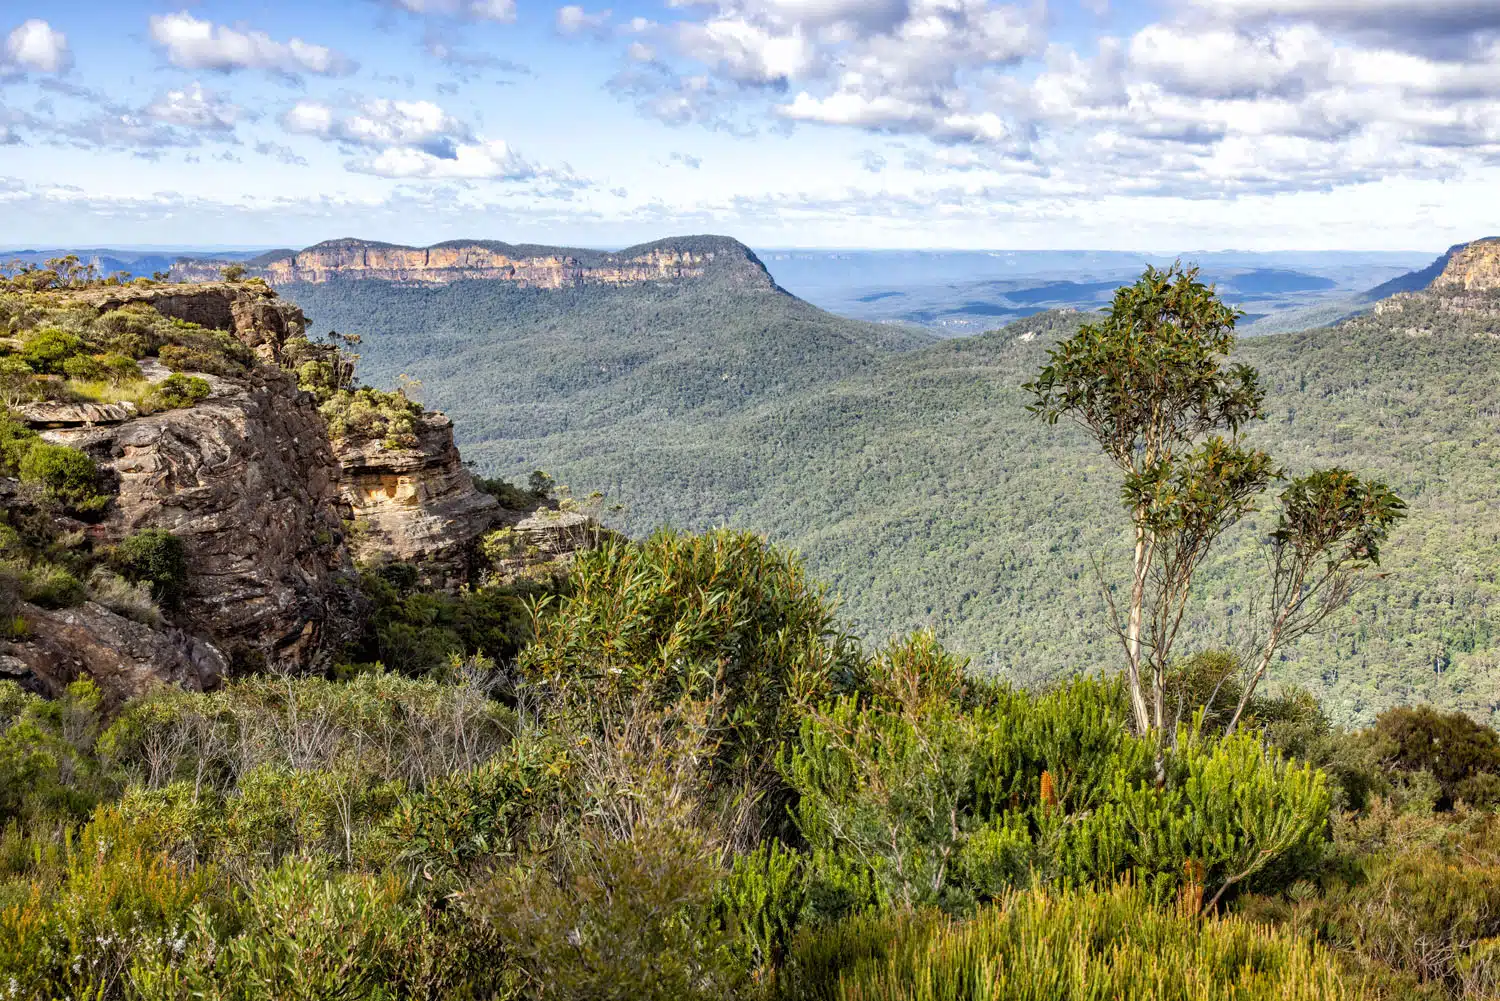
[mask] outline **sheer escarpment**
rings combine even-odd
[[[1471,243],[1452,254],[1442,272],[1433,283],[1433,289],[1439,291],[1488,292],[1500,291],[1500,239],[1486,239]]]
[[[491,280],[544,289],[679,282],[707,278],[726,278],[743,287],[775,288],[763,265],[747,247],[727,237],[682,237],[643,244],[614,253],[582,249],[508,244],[489,241],[451,241],[422,249],[355,239],[332,240],[298,251],[274,251],[245,263],[246,273],[277,285],[358,279],[437,285],[463,280]],[[173,277],[190,282],[216,279],[229,262],[184,259],[173,267]]]

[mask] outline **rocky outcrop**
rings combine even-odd
[[[269,286],[256,282],[233,282],[211,281],[199,283],[188,281],[171,284],[106,287],[71,294],[73,298],[103,312],[139,304],[147,305],[161,314],[210,328],[229,332],[254,349],[263,362],[274,363],[280,360],[282,347],[287,340],[305,334],[307,319],[296,305],[280,299]]]
[[[356,528],[352,537],[355,559],[368,560],[384,557],[421,564],[432,574],[453,579],[464,576],[472,544],[493,525],[500,508],[494,498],[476,489],[454,443],[452,423],[444,415],[428,412],[418,422],[416,447],[391,450],[378,441],[361,443],[335,442],[335,453],[340,464],[339,492]]]
[[[348,578],[351,567],[338,506],[339,468],[311,396],[298,390],[292,376],[264,367],[246,382],[211,378],[213,395],[193,407],[156,413],[115,425],[45,431],[44,438],[87,451],[118,483],[118,495],[105,520],[89,529],[98,541],[111,544],[144,529],[165,529],[183,540],[188,560],[188,589],[179,617],[180,625],[217,641],[238,664],[306,669],[320,665],[340,646],[354,626],[355,601]]]
[[[328,241],[300,251],[280,251],[246,262],[247,273],[275,285],[350,279],[371,279],[405,283],[442,284],[462,280],[500,280],[526,287],[553,289],[594,285],[617,286],[643,282],[670,282],[725,274],[744,284],[774,287],[762,264],[748,248],[731,239],[719,237],[683,237],[637,246],[614,253],[577,249],[504,244],[490,241],[456,241],[418,248],[351,239]],[[173,278],[190,281],[214,277],[227,262],[184,260],[173,267]]]
[[[1432,290],[1442,292],[1484,293],[1500,291],[1500,239],[1486,239],[1471,243],[1452,253],[1440,275],[1432,282]]]
[[[118,615],[93,602],[78,607],[52,611],[22,604],[21,616],[26,626],[24,639],[0,646],[0,678],[19,682],[28,689],[52,698],[61,695],[68,684],[85,675],[95,681],[111,703],[140,695],[159,685],[170,684],[194,690],[213,689],[229,671],[229,661],[214,645],[179,629],[158,630]]]

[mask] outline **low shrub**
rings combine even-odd
[[[56,328],[47,328],[37,331],[28,338],[23,346],[22,358],[36,373],[63,375],[66,361],[83,351],[85,346],[83,340],[75,335]]]
[[[155,409],[179,409],[193,406],[211,394],[211,385],[203,378],[175,373],[155,385],[149,398]]]
[[[903,912],[854,918],[803,935],[796,944],[781,995],[787,1001],[1045,1001],[1076,998],[1197,999],[1233,998],[1242,1001],[1352,1001],[1368,996],[1355,979],[1347,976],[1332,951],[1289,929],[1271,929],[1237,916],[1201,920],[1156,907],[1149,892],[1122,884],[1104,891],[1028,892],[1014,894],[963,922],[932,913]]]
[[[163,529],[146,529],[129,536],[117,546],[113,555],[114,563],[123,577],[131,583],[148,586],[150,599],[168,608],[176,608],[187,591],[188,571],[185,547],[181,539]]]
[[[111,502],[112,496],[101,488],[101,477],[97,464],[85,453],[73,448],[37,440],[30,442],[17,466],[21,481],[40,485],[48,497],[77,513],[92,513],[100,511]]]
[[[418,445],[417,422],[423,412],[421,405],[409,400],[400,392],[383,392],[366,387],[356,390],[345,390],[334,393],[319,409],[328,424],[330,438],[358,445],[379,440],[388,449],[414,448]]]
[[[92,600],[120,615],[149,626],[158,627],[164,623],[161,610],[153,596],[151,586],[144,582],[133,583],[103,567],[98,567],[89,575],[88,590]]]

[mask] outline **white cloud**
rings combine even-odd
[[[158,96],[145,110],[146,116],[160,122],[192,129],[226,132],[232,131],[236,123],[243,115],[243,109],[229,101],[224,96],[204,88],[201,83],[196,82],[180,90],[172,90]]]
[[[542,179],[557,179],[565,175],[554,175],[526,159],[504,142],[498,140],[458,146],[451,157],[441,157],[413,147],[395,147],[383,150],[371,158],[358,161],[351,168],[387,178],[432,180],[449,179],[523,181]]]
[[[516,15],[516,0],[388,0],[393,5],[414,14],[464,18],[505,23],[514,22]]]
[[[557,9],[555,25],[558,32],[565,35],[587,34],[602,37],[608,33],[612,11],[605,9],[592,13],[587,12],[583,7],[576,5],[567,5]]]
[[[150,20],[151,37],[173,65],[183,68],[229,72],[242,69],[259,69],[288,74],[306,73],[335,76],[352,72],[357,66],[337,51],[295,37],[285,42],[273,39],[264,32],[229,27],[196,18],[185,10],[174,14],[152,16]]]
[[[72,58],[65,35],[51,26],[47,21],[33,18],[24,22],[9,33],[4,46],[4,60],[0,62],[0,71],[58,74],[70,69]]]
[[[469,128],[436,104],[426,101],[405,101],[377,98],[364,100],[352,108],[337,108],[324,102],[308,99],[300,100],[283,116],[282,124],[288,131],[353,145],[380,149],[406,147],[418,149],[438,158],[454,158],[459,144],[472,138]]]

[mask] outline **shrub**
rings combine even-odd
[[[46,374],[63,374],[65,361],[84,350],[84,342],[77,336],[55,328],[47,328],[34,334],[26,341],[21,356],[35,372]]]
[[[144,954],[132,975],[145,998],[209,998],[221,1001],[310,1001],[325,998],[377,999],[401,996],[392,982],[406,939],[414,933],[415,914],[403,901],[395,883],[363,875],[334,876],[307,862],[290,862],[253,882],[235,916],[239,927],[232,932],[205,906],[195,908],[178,954],[166,949]]]
[[[148,585],[151,598],[165,607],[172,608],[177,606],[187,591],[188,571],[185,547],[180,538],[162,529],[147,529],[130,536],[123,540],[115,550],[114,560],[122,575],[131,583]]]
[[[82,382],[93,382],[102,381],[105,376],[105,370],[99,359],[87,354],[78,354],[66,359],[63,365],[63,370],[68,378]]]
[[[856,684],[864,669],[858,647],[838,629],[823,589],[807,580],[799,560],[755,535],[724,530],[695,536],[662,531],[643,543],[613,539],[576,557],[567,595],[541,606],[552,613],[539,620],[537,638],[517,661],[522,676],[556,694],[562,712],[573,712],[586,728],[615,717],[639,699],[662,707],[682,699],[715,700],[721,742],[720,767],[753,759],[767,764],[781,742],[796,731],[800,708]]]
[[[119,386],[123,384],[140,380],[143,376],[140,367],[134,359],[124,354],[110,353],[99,357],[98,361],[103,371],[103,377],[113,385]]]
[[[174,373],[155,386],[151,394],[151,403],[159,409],[174,409],[190,407],[208,396],[211,392],[211,385],[203,378]]]
[[[503,953],[516,966],[521,984],[542,985],[540,995],[563,1001],[731,1001],[750,990],[748,971],[736,956],[733,933],[715,921],[712,888],[717,871],[707,846],[692,832],[666,825],[637,831],[632,841],[614,841],[589,833],[573,846],[578,856],[562,874],[542,866],[518,867],[471,892],[466,915],[496,937]]]
[[[7,410],[0,408],[0,471],[12,474],[17,472],[22,460],[34,445],[40,442],[40,437],[25,424],[15,419]]]
[[[387,393],[367,388],[337,392],[319,408],[327,421],[331,438],[356,444],[380,441],[389,449],[415,448],[418,443],[417,422],[423,412],[421,405],[410,401],[400,392]]]
[[[17,406],[35,399],[40,395],[40,386],[31,367],[19,358],[11,356],[0,356],[0,406]]]
[[[1479,806],[1490,806],[1500,802],[1500,735],[1459,712],[1446,713],[1425,706],[1394,708],[1378,716],[1372,732],[1374,754],[1390,772],[1428,772],[1438,781],[1442,794],[1436,806],[1440,809],[1451,809],[1456,800]]]
[[[37,441],[30,444],[17,465],[21,481],[40,485],[48,497],[79,513],[98,512],[111,501],[111,495],[101,489],[99,469],[93,459],[83,452],[69,447]]]
[[[21,596],[28,601],[45,608],[56,609],[75,606],[84,602],[88,596],[88,590],[68,569],[46,561],[36,561],[26,568],[22,577]]]
[[[155,627],[161,626],[163,621],[161,611],[152,595],[151,587],[145,583],[133,583],[102,567],[97,567],[88,579],[88,590],[93,600],[114,612],[132,620]]]
[[[859,917],[804,935],[797,944],[783,997],[791,1001],[857,1001],[862,998],[917,1001],[975,1001],[1072,998],[1181,999],[1234,998],[1240,1001],[1334,1001],[1366,997],[1362,989],[1344,975],[1333,952],[1287,929],[1267,929],[1239,916],[1199,920],[1158,909],[1144,890],[1124,885],[1103,891],[1029,892],[1012,896],[963,923],[928,913]]]

